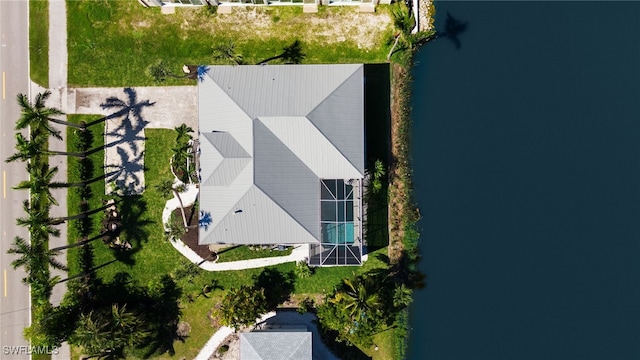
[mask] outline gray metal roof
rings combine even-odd
[[[200,159],[201,168],[200,209],[211,214],[212,223],[200,229],[200,243],[266,244],[281,243],[317,243],[321,240],[320,223],[320,178],[352,179],[364,177],[364,74],[362,65],[268,65],[264,66],[211,66],[207,75],[199,86],[199,132],[202,137]]]
[[[312,332],[281,332],[269,331],[267,332],[253,332],[240,334],[240,360],[312,360]]]

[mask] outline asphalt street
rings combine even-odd
[[[0,243],[0,278],[1,282],[0,293],[0,359],[30,359],[25,347],[29,345],[22,335],[23,329],[29,325],[30,307],[29,289],[20,281],[25,275],[22,270],[13,270],[9,264],[15,257],[6,253],[16,235],[28,239],[28,231],[15,225],[15,218],[23,216],[22,203],[28,196],[27,192],[11,190],[18,182],[28,179],[24,163],[5,163],[4,159],[15,152],[15,135],[14,124],[19,115],[19,108],[15,100],[17,93],[29,93],[28,63],[28,1],[0,1],[0,68],[2,79],[2,98],[0,102],[0,129],[1,133],[0,148],[0,165],[2,188],[0,199],[0,228],[2,239]]]

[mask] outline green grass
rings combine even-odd
[[[174,73],[180,74],[182,64],[213,64],[212,46],[223,41],[232,40],[236,46],[236,52],[242,54],[245,63],[253,64],[280,53],[283,47],[290,44],[296,39],[301,39],[306,57],[303,63],[361,63],[384,62],[393,32],[390,23],[381,29],[371,32],[373,46],[368,48],[361,46],[348,36],[344,39],[324,34],[330,29],[351,26],[357,30],[352,20],[346,24],[336,24],[341,19],[360,19],[356,16],[366,16],[373,19],[389,19],[388,7],[379,7],[376,14],[357,14],[354,7],[321,7],[319,14],[303,14],[300,6],[263,7],[235,9],[231,15],[209,15],[204,8],[177,8],[174,15],[162,15],[159,7],[145,8],[135,0],[121,1],[67,1],[69,65],[69,86],[131,86],[154,85],[153,81],[146,71],[148,67],[162,59]],[[175,85],[194,84],[193,80],[169,79],[164,84]]]
[[[94,242],[96,265],[104,264],[117,259],[118,261],[98,270],[99,277],[105,281],[110,281],[117,273],[126,272],[140,284],[145,284],[160,275],[170,273],[184,258],[164,239],[161,221],[161,215],[166,201],[155,189],[155,185],[162,179],[170,176],[168,159],[171,155],[171,149],[164,145],[172,142],[175,135],[173,130],[161,129],[146,129],[145,134],[148,138],[145,145],[145,166],[149,169],[145,173],[146,191],[140,196],[134,196],[124,197],[124,201],[118,205],[125,217],[125,208],[135,221],[129,222],[124,222],[123,238],[131,242],[133,246],[132,250],[116,258],[114,251],[100,241]],[[91,208],[99,207],[104,196],[104,180],[91,185],[94,196],[91,202]],[[103,152],[93,153],[95,169],[101,169],[104,157]],[[92,131],[96,131],[96,139],[103,141],[103,125],[99,124],[93,127]],[[101,213],[94,215],[94,222],[95,234],[98,234]],[[73,200],[76,204],[78,199]]]
[[[396,329],[392,328],[375,335],[373,340],[374,344],[378,346],[378,350],[376,350],[372,347],[368,349],[363,349],[366,354],[372,357],[373,360],[386,360],[401,359],[395,352],[394,342],[395,334],[394,335],[395,330]]]
[[[175,137],[175,131],[164,129],[146,129],[145,162],[147,169],[145,173],[146,189],[143,195],[132,198],[130,206],[134,210],[136,205],[146,204],[144,210],[133,226],[140,226],[135,231],[139,234],[144,234],[144,241],[132,241],[133,248],[131,256],[120,259],[98,270],[97,274],[103,281],[108,282],[119,272],[127,272],[131,277],[133,283],[143,286],[159,276],[172,273],[180,264],[188,260],[183,257],[164,239],[161,221],[161,214],[165,201],[155,189],[154,185],[170,175],[168,160],[171,154],[171,149],[163,144],[171,143]],[[207,312],[215,305],[226,289],[244,284],[253,284],[254,279],[264,270],[260,268],[237,271],[213,272],[202,271],[194,278],[177,280],[182,290],[181,307],[182,311],[181,320],[190,323],[192,332],[185,342],[174,341],[175,355],[162,354],[159,358],[168,359],[193,358],[215,330],[207,318]],[[369,259],[363,266],[318,268],[310,278],[296,280],[294,294],[322,294],[330,291],[346,277],[365,272],[372,269],[385,267],[385,263],[378,259],[377,255],[386,253],[385,247],[369,255]],[[99,240],[93,242],[96,265],[104,264],[116,259],[114,252]],[[104,198],[104,181],[97,181],[91,185],[93,197],[90,202],[90,209],[100,207]],[[103,146],[103,122],[89,127],[94,136],[94,147]],[[72,275],[78,272],[78,249],[69,249],[68,260]],[[74,191],[70,191],[68,199],[70,214],[79,207],[79,199]],[[104,152],[99,151],[91,155],[96,171],[101,172]],[[69,181],[78,180],[76,159],[69,158]],[[292,262],[271,267],[283,273],[293,273],[296,265]],[[82,120],[89,122],[101,116],[69,115],[70,121],[78,122]],[[235,253],[242,257],[260,252],[237,248],[222,255]],[[69,226],[69,241],[76,242],[78,235],[74,226]],[[98,234],[101,212],[94,215],[94,234]],[[215,289],[205,297],[200,294],[204,285],[213,285]],[[75,134],[73,129],[68,129],[68,146],[71,151]],[[134,231],[125,229],[125,237]],[[74,354],[79,353],[79,349],[73,349]],[[273,251],[276,255],[282,252]]]
[[[49,354],[32,354],[31,359],[34,360],[49,360],[53,357]]]
[[[48,59],[49,43],[49,13],[48,8],[49,4],[47,0],[29,0],[29,28],[30,76],[33,81],[48,89],[49,67]]]
[[[384,268],[386,267],[385,263],[378,258],[378,255],[386,255],[386,247],[377,250],[368,255],[368,260],[361,266],[316,267],[314,274],[310,277],[303,279],[298,279],[295,285],[295,294],[323,294],[329,292],[344,279],[351,277],[355,274],[361,274],[369,271],[373,269]]]
[[[258,248],[253,250],[248,246],[237,246],[228,249],[230,250],[222,250],[218,252],[219,257],[217,262],[229,262],[233,261],[254,259],[261,258],[272,257],[285,256],[290,255],[293,249],[292,247],[288,247],[286,250],[282,251],[267,249],[260,249]]]

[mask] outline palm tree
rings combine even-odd
[[[162,59],[157,64],[151,65],[148,70],[149,74],[154,80],[156,82],[164,82],[167,77],[180,78],[186,78],[191,75],[188,73],[184,75],[176,75],[171,72],[166,65]]]
[[[77,214],[73,215],[53,218],[50,219],[51,224],[57,225],[70,220],[74,220],[83,219],[102,211],[108,208],[111,205],[103,205],[103,206],[90,210],[83,211]],[[81,203],[81,205],[86,205],[86,203]]]
[[[192,139],[192,137],[193,136],[189,135],[195,131],[190,127],[183,123],[179,126],[174,128],[177,133],[176,140],[176,142],[180,142],[186,138],[188,140],[187,141]]]
[[[243,59],[242,55],[236,52],[235,45],[232,40],[229,40],[218,44],[213,47],[213,57],[215,61],[220,61],[230,63],[234,65],[243,65]]]
[[[16,124],[16,130],[24,129],[31,125],[32,132],[35,128],[35,134],[39,136],[47,134],[52,135],[61,141],[60,132],[52,128],[49,123],[50,122],[76,128],[83,131],[86,130],[86,124],[77,124],[54,118],[54,116],[61,116],[65,114],[60,110],[55,108],[49,108],[45,106],[45,101],[52,94],[48,89],[44,92],[36,95],[36,99],[34,103],[30,103],[26,94],[18,94],[18,103],[21,108],[21,116]]]
[[[395,26],[398,30],[398,32],[395,36],[395,41],[387,56],[387,61],[389,61],[396,47],[401,40],[404,46],[411,47],[411,40],[409,39],[411,31],[415,25],[415,19],[411,10],[401,2],[399,2],[392,6],[392,14]]]
[[[355,321],[364,321],[377,315],[381,310],[382,302],[378,294],[378,284],[373,277],[367,277],[359,276],[352,280],[347,278],[343,280],[343,289],[337,292],[335,296],[331,301],[335,303],[339,303],[343,305],[343,309],[348,312],[350,318]]]
[[[58,205],[58,203],[51,193],[50,190],[51,187],[59,187],[64,183],[53,182],[52,180],[58,171],[57,167],[50,168],[48,163],[45,163],[39,166],[30,164],[26,165],[30,175],[30,180],[24,180],[12,188],[15,189],[29,189],[32,202],[40,204],[44,201],[51,204]]]
[[[412,295],[412,291],[406,285],[402,284],[394,289],[393,298],[393,304],[395,308],[401,309],[406,307],[410,305],[413,300]]]
[[[30,284],[40,278],[48,278],[48,271],[46,264],[56,269],[67,271],[66,267],[55,258],[59,252],[48,249],[44,246],[44,242],[35,242],[31,244],[19,237],[15,237],[13,246],[6,253],[19,255],[19,257],[11,262],[11,266],[15,269],[22,266],[27,273],[27,277],[23,279],[23,282]]]
[[[17,120],[15,130],[22,130],[30,127],[33,135],[37,137],[41,135],[49,136],[53,136],[62,141],[62,138],[59,131],[51,127],[50,121],[52,121],[53,116],[63,115],[63,112],[55,108],[49,108],[45,106],[45,101],[52,94],[48,90],[43,93],[37,94],[35,100],[32,104],[25,94],[17,94],[17,100],[21,110],[21,117]]]
[[[127,310],[126,305],[112,304],[110,309],[93,310],[87,314],[81,314],[78,325],[75,332],[70,339],[72,343],[81,346],[94,357],[111,357],[122,356],[125,347],[133,347],[141,344],[145,342],[149,334],[145,327],[145,323],[138,313]]]
[[[255,321],[262,313],[266,311],[265,303],[266,299],[263,288],[258,289],[244,284],[237,288],[231,288],[224,297],[220,303],[220,307],[215,310],[216,314],[220,319],[222,324],[228,326],[232,327],[236,330],[243,326],[248,326],[255,323]]]
[[[166,228],[165,236],[167,240],[173,240],[171,239],[179,240],[183,237],[186,232],[187,228],[182,225],[172,212]]]
[[[172,170],[174,174],[178,177],[180,181],[185,183],[190,181],[189,162],[192,156],[192,146],[187,143],[182,144],[177,144],[172,148],[173,156],[171,162]]]
[[[172,193],[178,199],[180,206],[183,223],[186,230],[188,227],[188,223],[186,217],[183,203],[178,191],[174,186],[172,179],[164,179],[160,183],[156,185],[156,190],[161,193],[164,197],[168,197]]]
[[[60,230],[53,227],[49,217],[49,208],[39,209],[31,208],[29,201],[25,200],[23,203],[23,207],[28,216],[29,217],[16,219],[16,224],[20,226],[28,227],[32,239],[36,238],[39,239],[46,239],[50,236],[60,237]]]

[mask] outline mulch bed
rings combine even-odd
[[[207,245],[198,245],[199,238],[198,219],[197,209],[193,207],[185,208],[185,213],[189,227],[187,232],[185,234],[180,240],[185,244],[201,257],[206,260],[212,259],[212,254]],[[182,219],[180,208],[174,210],[174,216],[179,219]]]

